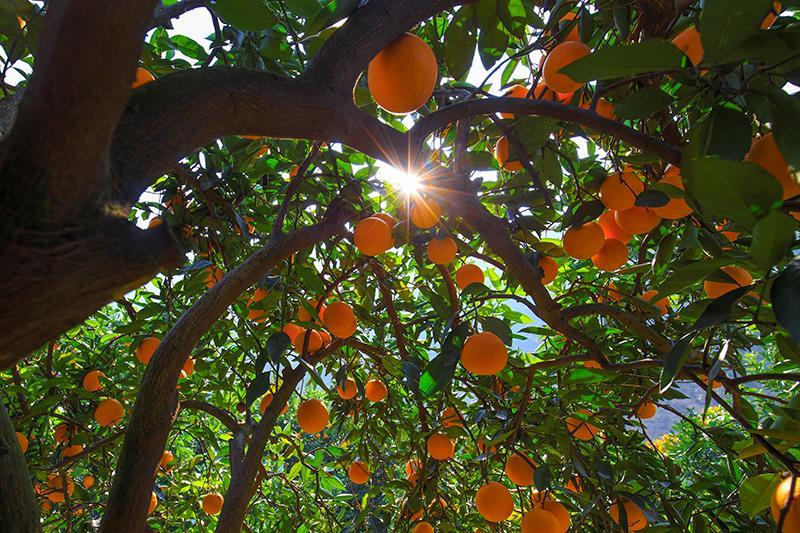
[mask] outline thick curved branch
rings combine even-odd
[[[198,400],[182,400],[179,405],[180,410],[187,409],[201,411],[206,413],[214,417],[228,429],[234,433],[243,427],[234,417],[231,413],[226,410],[204,401]]]
[[[168,6],[161,5],[155,9],[150,25],[148,29],[153,29],[159,26],[168,26],[172,20],[179,17],[189,11],[209,5],[207,0],[182,0],[181,2]]]
[[[285,236],[275,236],[270,243],[227,274],[184,313],[159,346],[149,363],[128,424],[124,443],[121,450],[106,508],[100,527],[100,531],[140,531],[144,528],[149,496],[159,461],[178,408],[176,386],[183,363],[201,338],[237,298],[266,272],[298,251],[330,237],[343,229],[343,223],[353,215],[349,207],[338,202],[330,207],[324,219],[318,223]]]
[[[19,446],[15,430],[4,405],[0,402],[0,473],[0,523],[5,531],[35,532],[41,530],[39,519],[39,505],[34,493],[24,454]]]
[[[646,325],[639,317],[622,309],[605,304],[598,304],[588,304],[578,305],[565,309],[563,313],[565,319],[570,320],[577,317],[586,316],[605,316],[613,319],[633,332],[644,338],[648,339],[657,350],[662,353],[668,353],[672,347],[671,343],[659,333]]]

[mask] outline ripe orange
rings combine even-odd
[[[562,527],[556,516],[542,508],[536,508],[524,514],[521,521],[521,529],[522,533],[563,533],[566,531]]]
[[[480,487],[476,494],[475,503],[479,513],[488,521],[497,523],[506,520],[513,513],[514,507],[513,497],[507,488],[503,485],[497,482],[490,482]]]
[[[536,463],[525,454],[520,452],[516,452],[507,458],[504,471],[506,475],[515,485],[522,486],[527,486],[532,485],[534,481],[533,477]]]
[[[484,281],[484,274],[479,266],[472,264],[464,264],[456,272],[456,283],[460,290],[464,290],[470,285],[474,283],[482,284]]]
[[[341,329],[342,330],[336,329],[330,329],[332,334],[339,338],[348,338],[352,336],[356,332],[357,328],[357,321],[355,317],[349,327]]]
[[[500,137],[496,143],[494,149],[494,156],[500,167],[511,172],[519,171],[523,169],[522,163],[518,160],[509,160],[509,140],[505,137]]]
[[[379,402],[385,399],[388,393],[386,386],[380,380],[374,379],[368,381],[365,385],[365,397],[372,402]]]
[[[357,392],[357,388],[356,383],[354,379],[348,377],[345,381],[343,387],[338,385],[337,389],[337,393],[339,397],[345,400],[349,400],[355,397]]]
[[[572,27],[567,35],[563,39],[563,41],[579,41],[580,43],[580,38],[578,25],[576,22]],[[577,18],[577,13],[570,11],[565,14],[559,21],[559,26],[564,27]]]
[[[727,293],[742,287],[748,286],[752,284],[753,278],[751,274],[743,268],[735,266],[727,266],[719,269],[728,276],[735,282],[725,282],[706,280],[704,282],[704,290],[708,298],[715,299],[720,297]]]
[[[89,489],[90,488],[94,485],[96,481],[94,477],[90,475],[85,475],[82,481],[82,485],[85,489]]]
[[[778,180],[784,190],[783,200],[800,195],[800,187],[790,171],[788,164],[779,149],[772,133],[770,133],[759,138],[753,140],[750,150],[745,156],[745,160],[758,164]]]
[[[224,502],[223,496],[217,493],[211,493],[204,496],[202,500],[201,507],[206,513],[210,515],[214,515],[218,514],[221,510]]]
[[[503,95],[503,97],[516,98],[523,99],[527,97],[528,93],[528,89],[526,87],[517,84],[508,89]],[[500,116],[503,118],[514,118],[515,115],[512,113],[502,113],[501,111]]]
[[[567,93],[575,91],[583,86],[583,83],[576,82],[569,76],[560,72],[563,68],[579,59],[589,55],[592,51],[589,47],[578,41],[567,41],[558,45],[551,50],[544,61],[542,68],[542,79],[548,88],[559,93]]]
[[[619,227],[625,231],[634,234],[643,234],[648,233],[660,224],[661,218],[655,212],[648,208],[635,206],[621,211],[615,211],[615,220]]]
[[[164,450],[159,464],[162,469],[167,469],[167,465],[174,460],[174,454],[168,450]]]
[[[724,385],[723,383],[717,380],[713,380],[712,384],[712,388],[717,389],[723,387]],[[708,381],[708,376],[704,374],[702,374],[698,376],[703,383],[707,385]]]
[[[426,229],[435,226],[438,222],[441,216],[441,208],[436,200],[429,198],[426,199],[418,198],[410,211],[410,217],[413,224],[419,228]]]
[[[48,475],[48,483],[47,481],[48,488],[53,490],[46,496],[52,503],[59,503],[65,501],[65,491],[70,497],[73,493],[74,489],[74,484],[68,473],[66,476],[66,487],[63,486],[63,481],[61,477],[58,473],[52,473]]]
[[[99,425],[105,427],[112,426],[119,422],[124,415],[124,409],[121,403],[115,399],[109,398],[100,402],[94,412],[94,417]]]
[[[213,287],[224,276],[224,272],[218,267],[214,265],[205,268],[204,271],[206,275],[204,279],[204,284],[208,290]]]
[[[387,213],[374,213],[372,217],[381,219],[392,229],[397,224],[397,220],[391,215]]]
[[[16,436],[21,450],[23,454],[27,452],[28,446],[28,440],[26,436],[22,433],[20,432],[16,432]]]
[[[135,73],[135,79],[130,88],[134,89],[151,82],[155,80],[153,74],[146,69],[142,67],[138,67]]]
[[[581,480],[579,476],[574,476],[565,484],[565,488],[577,494],[583,492],[583,488]]]
[[[781,2],[775,1],[771,7],[770,11],[763,20],[760,27],[765,30],[770,28],[773,24],[782,11],[782,6]]]
[[[450,406],[443,410],[440,416],[442,426],[446,428],[453,427],[463,427],[463,420],[461,416],[454,407]]]
[[[407,478],[409,478],[414,475],[416,475],[419,470],[422,466],[421,462],[416,459],[411,459],[406,462],[405,467],[405,471]]]
[[[628,247],[622,242],[615,239],[606,239],[603,246],[599,252],[590,258],[597,269],[609,272],[616,270],[623,266],[628,261]]]
[[[497,447],[494,445],[490,445],[488,449],[484,443],[482,436],[479,436],[477,440],[476,445],[480,453],[488,455],[495,454],[497,451]]]
[[[341,331],[346,330],[351,327],[355,320],[353,309],[349,304],[339,301],[335,301],[326,307],[323,315],[321,314],[324,324],[330,331]]]
[[[646,402],[639,406],[636,413],[639,418],[644,419],[649,419],[655,416],[657,411],[657,407],[654,403]]]
[[[555,102],[560,100],[559,94],[554,91],[550,90],[543,82],[538,83],[533,92],[533,96],[537,99],[544,100],[553,101]],[[562,93],[571,95],[575,93]]]
[[[789,476],[781,481],[775,488],[771,496],[771,510],[774,521],[778,523],[782,510],[788,506],[788,510],[785,513],[782,531],[786,533],[795,533],[800,531],[800,478]]]
[[[615,111],[615,106],[605,98],[600,98],[597,103],[595,110],[596,113],[602,117],[612,120],[616,120]]]
[[[156,337],[145,337],[140,343],[136,350],[136,356],[139,361],[144,364],[147,364],[160,344],[161,340]]]
[[[606,177],[599,189],[599,197],[604,206],[613,210],[625,210],[634,207],[636,198],[640,194],[644,191],[644,184],[638,175],[628,171],[620,173],[613,173]]]
[[[155,492],[151,492],[150,502],[149,505],[147,513],[148,515],[152,514],[156,507],[158,502],[157,496]]]
[[[577,417],[567,417],[566,424],[569,433],[579,440],[586,441],[592,440],[599,431],[599,428],[598,428],[589,422]],[[593,415],[589,410],[583,409],[576,412],[576,414],[581,414],[585,415],[591,419]]]
[[[589,259],[601,250],[605,242],[605,236],[603,230],[600,225],[594,222],[589,222],[581,226],[571,227],[563,234],[562,244],[564,249],[567,254],[576,259]]]
[[[605,212],[599,217],[597,222],[601,227],[606,239],[615,239],[627,244],[631,241],[633,235],[623,230],[615,221],[615,211],[610,210]]]
[[[625,511],[627,519],[627,531],[637,531],[643,529],[649,524],[643,512],[638,506],[631,501],[627,499],[623,501],[623,507]],[[618,502],[614,502],[610,507],[609,512],[615,523],[619,524],[619,506]]]
[[[498,373],[506,366],[508,358],[508,353],[505,345],[501,339],[493,333],[489,332],[483,332],[474,334],[467,338],[462,349],[460,358],[461,363],[468,372],[478,375],[494,375]]]
[[[716,231],[721,233],[727,240],[731,242],[735,242],[739,238],[740,234],[739,232],[731,231],[723,231],[726,225],[718,224],[714,227]]]
[[[319,399],[310,399],[301,403],[297,411],[297,418],[298,424],[303,431],[310,434],[315,434],[327,427],[329,420],[329,414],[325,405]]]
[[[533,505],[533,509],[542,509],[554,515],[558,520],[562,532],[566,532],[569,528],[571,522],[569,512],[565,506],[553,498],[551,494],[534,490],[531,495],[531,500]]]
[[[95,392],[102,389],[103,386],[99,379],[101,377],[106,378],[105,374],[99,370],[92,370],[85,375],[82,382],[84,389],[88,392]]]
[[[185,375],[185,377],[189,377],[193,374],[195,366],[195,360],[191,356],[187,358],[182,367],[182,371]]]
[[[266,318],[267,311],[263,309],[252,309],[253,305],[261,301],[269,294],[268,290],[261,288],[257,288],[254,293],[250,298],[248,302],[248,319],[258,322],[263,322]]]
[[[57,443],[61,444],[67,442],[70,438],[72,432],[72,428],[69,424],[61,423],[55,427],[54,432],[54,437]]]
[[[602,367],[599,362],[598,362],[594,360],[588,360],[583,362],[583,364],[584,368],[595,369],[601,369]]]
[[[307,330],[304,327],[301,332],[297,334],[293,342],[293,347],[299,354],[306,353],[310,354],[320,350],[323,346],[323,338],[319,332],[313,329]]]
[[[312,320],[319,325],[323,325],[321,319],[324,315],[327,307],[323,304],[320,305],[318,299],[311,299],[306,302],[307,307],[301,304],[298,310],[298,320],[301,322],[312,322]],[[309,308],[314,310],[319,318],[312,318],[312,313],[308,310]]]
[[[640,296],[641,299],[654,305],[660,310],[662,315],[666,315],[669,311],[669,303],[667,298],[663,298],[655,302],[651,302],[652,298],[658,294],[658,290],[648,290]]]
[[[427,521],[422,521],[417,524],[414,528],[412,533],[434,533],[433,527]]]
[[[454,240],[450,236],[446,236],[441,239],[434,238],[430,240],[427,246],[427,253],[428,257],[434,264],[443,265],[450,263],[455,259],[457,251],[457,246]]]
[[[688,57],[693,66],[696,66],[702,62],[704,54],[704,50],[699,31],[693,26],[683,31],[674,38],[671,42]]]
[[[546,285],[554,281],[558,273],[558,265],[552,257],[546,256],[540,256],[539,259],[538,266],[543,270],[543,275],[541,280],[542,284]]]
[[[370,217],[360,221],[356,224],[353,237],[355,245],[362,253],[368,256],[376,256],[385,252],[394,246],[391,227],[382,219],[375,217]]]
[[[427,450],[431,457],[436,460],[442,461],[454,458],[455,444],[448,436],[442,433],[434,433],[428,437],[426,444]]]
[[[259,407],[260,411],[263,415],[266,410],[271,404],[274,397],[273,393],[270,392],[265,394],[262,398]],[[280,412],[280,414],[285,414],[288,410],[288,404],[285,403]]]
[[[616,286],[613,282],[609,282],[607,295],[610,301],[618,301],[622,299],[623,295],[618,291]]]
[[[686,217],[694,211],[683,198],[670,198],[668,203],[661,207],[656,207],[650,208],[660,217],[671,220],[675,220]],[[685,190],[679,168],[670,164],[666,169],[664,175],[657,183],[670,185],[682,190]]]
[[[370,478],[370,471],[368,465],[361,461],[353,461],[348,470],[348,477],[354,484],[361,485],[367,483]]]
[[[280,330],[285,333],[289,338],[291,342],[296,338],[297,334],[301,332],[303,328],[300,327],[294,324],[289,323],[285,325]]]
[[[367,72],[368,87],[373,99],[383,108],[392,113],[403,114],[415,111],[425,104],[431,97],[438,78],[438,65],[433,51],[422,39],[410,33],[406,33],[387,46],[370,61]]]
[[[75,456],[79,454],[84,451],[84,446],[79,444],[71,445],[66,447],[61,453],[62,458],[66,458]]]

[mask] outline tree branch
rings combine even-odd
[[[633,332],[649,340],[658,351],[662,353],[668,353],[673,345],[659,333],[646,325],[639,317],[622,309],[605,304],[588,304],[578,305],[568,308],[563,311],[564,319],[569,320],[582,316],[605,316],[615,320]]]
[[[0,401],[0,473],[0,523],[5,531],[35,532],[41,530],[39,522],[39,506],[34,493],[24,454],[19,447],[15,430],[4,405]]]
[[[233,433],[237,432],[242,426],[231,413],[226,410],[204,401],[200,400],[190,400],[182,400],[179,405],[179,410],[189,409],[201,411],[211,415],[215,418]]]
[[[157,27],[169,25],[172,20],[179,17],[185,13],[194,9],[208,5],[207,0],[184,0],[180,2],[169,6],[160,5],[155,10],[150,25],[148,29],[151,30]]]

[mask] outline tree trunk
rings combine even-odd
[[[39,506],[31,482],[24,455],[20,449],[14,428],[4,405],[0,404],[0,530],[11,533],[41,532],[39,521]]]

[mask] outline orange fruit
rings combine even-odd
[[[556,516],[542,508],[535,508],[524,514],[521,521],[521,529],[522,533],[563,533],[565,532]]]
[[[523,99],[527,97],[528,93],[528,89],[526,87],[517,84],[508,89],[503,95],[503,97],[514,98],[518,98]],[[502,113],[501,111],[500,116],[503,118],[514,118],[515,115],[512,113]]]
[[[521,171],[524,168],[521,162],[518,160],[509,161],[509,140],[505,137],[501,137],[496,143],[494,149],[494,156],[500,167],[511,172]]]
[[[506,520],[513,513],[514,507],[513,497],[507,488],[503,485],[497,482],[489,482],[478,489],[475,499],[475,503],[479,513],[488,521],[497,523]]]
[[[426,199],[418,198],[410,211],[410,217],[413,224],[419,228],[426,229],[435,226],[438,222],[441,216],[441,208],[435,200],[430,198]]]
[[[609,282],[607,295],[610,301],[618,301],[622,299],[623,295],[618,291],[616,286],[613,282]]]
[[[605,98],[600,98],[597,103],[595,110],[596,113],[602,117],[612,120],[616,120],[615,111],[615,106]]]
[[[670,198],[667,204],[661,207],[655,207],[651,208],[654,213],[663,218],[671,220],[675,220],[686,217],[694,211],[683,198]],[[670,164],[666,169],[664,175],[658,182],[660,184],[665,184],[673,186],[681,190],[685,190],[679,168]]]
[[[214,265],[205,268],[204,271],[206,275],[204,279],[204,284],[208,290],[211,288],[224,276],[224,272],[221,269]]]
[[[547,55],[542,67],[542,79],[548,88],[559,93],[567,93],[575,91],[583,86],[583,84],[575,81],[567,75],[560,72],[566,66],[590,54],[591,50],[588,46],[578,41],[566,41],[553,48]]]
[[[262,398],[259,407],[260,413],[264,414],[266,410],[271,404],[274,397],[273,393],[270,392],[265,394]],[[288,410],[288,404],[285,403],[280,412],[280,414],[285,414]]]
[[[144,364],[147,364],[162,341],[156,337],[146,337],[141,341],[136,350],[136,356],[139,361]]]
[[[639,406],[636,412],[637,416],[642,419],[649,419],[655,416],[657,410],[657,406],[653,403],[649,402],[645,402]]]
[[[306,353],[310,354],[319,351],[323,346],[323,338],[318,331],[312,329],[308,330],[304,329],[299,333],[298,333],[293,342],[293,347],[299,354]]]
[[[331,331],[340,331],[348,329],[355,322],[355,316],[352,307],[346,302],[336,301],[329,304],[322,315],[324,325]]]
[[[580,37],[579,32],[578,24],[576,22],[572,27],[567,35],[563,39],[563,41],[581,41]],[[578,14],[574,12],[570,11],[565,14],[559,21],[559,26],[564,27],[577,18]]]
[[[147,513],[148,515],[152,514],[156,507],[158,502],[157,496],[155,492],[151,492],[150,502],[149,505]]]
[[[565,484],[565,488],[577,494],[582,492],[583,488],[581,480],[579,476],[574,476]]]
[[[715,380],[712,383],[712,388],[716,389],[725,386],[722,382]],[[702,375],[699,375],[700,380],[707,385],[708,381],[708,376],[704,374],[700,374]]]
[[[443,410],[440,416],[442,426],[446,428],[453,427],[463,427],[463,420],[461,416],[454,407],[450,406]]]
[[[782,531],[786,533],[795,533],[800,531],[800,478],[789,476],[781,481],[774,489],[771,496],[771,503],[770,507],[773,518],[777,524],[780,519],[780,515],[783,509],[788,506],[783,522],[783,527]]]
[[[210,515],[214,515],[218,514],[221,510],[224,502],[223,496],[218,493],[211,493],[206,495],[202,499],[201,506],[203,511]]]
[[[338,385],[337,389],[337,393],[339,397],[345,400],[349,400],[355,397],[357,392],[357,388],[356,383],[354,379],[348,377],[345,381],[343,387]]]
[[[565,423],[570,434],[579,440],[586,441],[592,440],[599,431],[597,427],[587,421],[577,417],[568,417]],[[578,414],[583,414],[590,418],[592,417],[592,413],[585,409],[583,409],[576,412]]]
[[[427,521],[422,521],[417,524],[413,529],[412,533],[434,533],[433,527]]]
[[[352,336],[356,332],[357,328],[357,321],[355,317],[349,327],[340,330],[336,329],[332,329],[330,330],[332,334],[339,338],[348,338]]]
[[[285,325],[280,330],[285,333],[289,338],[291,343],[296,337],[300,332],[304,329],[294,324],[289,323]]]
[[[103,386],[99,379],[101,377],[106,378],[105,374],[99,370],[92,370],[85,375],[82,382],[83,388],[88,392],[95,392],[102,389]]]
[[[460,357],[461,363],[468,372],[478,375],[494,375],[500,372],[506,365],[508,358],[508,353],[505,345],[501,339],[493,333],[489,332],[483,332],[474,334],[467,338],[462,348]]]
[[[100,402],[94,412],[94,417],[99,425],[105,427],[112,426],[119,422],[124,415],[124,409],[121,403],[115,399],[109,398]]]
[[[688,57],[693,66],[696,66],[702,62],[704,54],[704,50],[699,31],[693,26],[683,31],[672,39],[672,43]]]
[[[554,101],[554,102],[559,101],[559,94],[554,91],[550,90],[543,82],[538,83],[533,92],[533,96],[537,99],[543,100]],[[565,93],[570,95],[574,93],[572,93]]]
[[[94,477],[90,475],[88,475],[83,478],[82,482],[82,486],[86,489],[88,489],[95,485],[95,481],[96,481]]]
[[[160,226],[163,224],[163,220],[161,216],[157,216],[149,220],[147,227],[148,229],[152,229]]]
[[[65,493],[71,496],[74,490],[74,484],[71,478],[67,473],[66,477],[66,487],[63,486],[63,481],[61,477],[58,473],[52,473],[48,475],[48,480],[47,484],[49,489],[53,490],[47,494],[47,498],[54,503],[59,503],[65,501]]]
[[[323,321],[319,320],[325,315],[326,307],[324,304],[320,304],[317,299],[311,299],[306,302],[307,307],[303,305],[301,305],[298,310],[298,320],[301,322],[312,322],[312,320],[321,326]],[[316,314],[320,319],[312,318],[312,314],[308,309],[315,309]]]
[[[605,211],[598,219],[597,223],[601,226],[606,239],[615,239],[627,244],[631,241],[633,235],[623,230],[615,221],[615,211]]]
[[[135,79],[132,84],[131,88],[134,89],[151,82],[155,80],[153,74],[146,69],[142,67],[138,67],[135,73]]]
[[[381,219],[392,229],[397,224],[397,220],[391,215],[387,213],[374,213],[372,217]]]
[[[598,269],[609,272],[616,270],[623,266],[628,261],[628,247],[622,242],[615,239],[606,239],[602,248],[598,253],[591,257],[592,262]]]
[[[394,244],[391,227],[382,219],[375,217],[369,217],[358,222],[355,227],[353,236],[355,245],[364,255],[373,257],[381,254],[392,248]]]
[[[661,217],[657,215],[654,211],[648,208],[635,206],[621,211],[615,211],[615,221],[622,230],[634,234],[645,234],[657,227],[661,220]]]
[[[421,462],[415,459],[411,459],[406,462],[405,467],[405,472],[407,477],[412,477],[410,476],[415,475],[422,466]]]
[[[470,285],[474,283],[482,284],[484,281],[484,274],[479,266],[472,264],[464,264],[456,272],[456,283],[460,290],[464,290]]]
[[[432,458],[436,460],[442,461],[454,458],[455,444],[448,436],[442,433],[434,433],[428,437],[426,443],[427,451]]]
[[[552,257],[546,256],[539,256],[538,266],[543,270],[543,275],[541,280],[542,284],[546,285],[554,281],[558,273],[558,265]]]
[[[168,450],[163,450],[159,465],[163,469],[167,469],[167,465],[174,460],[174,454]]]
[[[638,506],[631,501],[627,499],[623,501],[623,506],[627,519],[627,531],[637,531],[643,529],[649,524],[643,512]],[[619,506],[618,502],[614,502],[610,507],[609,512],[615,523],[619,524]]]
[[[23,454],[27,452],[28,446],[28,440],[26,436],[22,433],[20,432],[16,432],[16,436],[21,450]]]
[[[54,437],[57,443],[61,444],[68,441],[72,432],[72,429],[70,425],[65,423],[61,423],[55,427],[54,432]]]
[[[594,222],[589,222],[581,226],[570,227],[564,234],[562,240],[562,246],[567,254],[576,259],[588,259],[595,255],[602,249],[605,242],[605,235],[600,225]]]
[[[483,441],[483,437],[479,436],[477,440],[476,445],[480,453],[488,455],[493,454],[497,452],[497,447],[494,445],[490,445],[487,451],[487,448]]]
[[[723,231],[726,226],[718,224],[715,226],[715,230],[721,233],[727,240],[731,242],[735,242],[739,238],[740,234],[739,232],[731,231]]]
[[[79,454],[84,451],[84,446],[79,444],[71,445],[66,447],[61,453],[62,458],[66,458],[75,456]]]
[[[782,10],[782,6],[781,2],[775,1],[771,7],[770,11],[763,20],[760,27],[765,30],[770,28],[780,14]]]
[[[348,470],[348,476],[351,481],[352,482],[357,485],[361,485],[367,483],[370,478],[370,471],[368,465],[361,461],[353,461]]]
[[[189,377],[193,374],[195,366],[195,361],[190,355],[185,361],[182,367],[182,371],[185,375],[185,377]]]
[[[422,39],[410,33],[406,33],[388,45],[375,56],[368,65],[367,76],[369,91],[376,103],[389,112],[397,114],[403,114],[415,111],[424,105],[431,97],[438,78],[438,65],[433,51]]]
[[[669,303],[667,298],[663,298],[655,302],[651,302],[652,298],[658,294],[658,290],[648,290],[640,296],[641,299],[654,305],[660,310],[662,315],[666,315],[669,310]]]
[[[385,399],[388,393],[386,386],[380,381],[376,379],[367,381],[365,385],[365,397],[369,400],[373,402],[379,402]]]
[[[800,195],[800,187],[790,171],[788,163],[780,151],[772,133],[770,133],[759,138],[753,139],[750,150],[745,156],[745,160],[755,163],[759,165],[773,176],[781,185],[784,191],[783,196],[784,200],[795,196]]]
[[[634,207],[636,198],[640,194],[644,191],[644,184],[638,175],[627,171],[620,173],[613,173],[606,177],[599,189],[599,197],[604,206],[612,210],[625,210]]]
[[[298,424],[303,431],[310,434],[315,434],[327,427],[329,420],[329,414],[327,408],[320,400],[314,399],[310,399],[301,403],[297,411],[297,420]]]
[[[507,458],[504,471],[509,480],[518,486],[527,486],[532,485],[534,481],[533,477],[536,463],[525,454],[520,452],[516,452]]]
[[[565,506],[556,500],[549,494],[534,490],[531,495],[532,509],[540,509],[548,512],[555,516],[559,524],[559,529],[562,533],[568,530],[571,522],[569,512]]]
[[[599,362],[598,362],[594,360],[588,360],[583,362],[583,364],[584,368],[595,369],[601,369],[602,367]]]
[[[752,275],[743,268],[736,266],[726,266],[719,269],[728,276],[735,282],[725,282],[706,280],[704,282],[704,291],[708,298],[715,299],[720,297],[734,290],[751,285],[753,281]]]
[[[254,293],[250,298],[248,302],[248,319],[258,322],[263,322],[266,318],[267,311],[263,309],[252,309],[253,305],[261,301],[269,294],[268,290],[261,288],[257,288]]]
[[[428,257],[434,264],[443,265],[450,263],[455,259],[457,251],[457,246],[454,240],[450,236],[446,236],[441,239],[434,238],[430,240],[427,246],[427,253]]]

